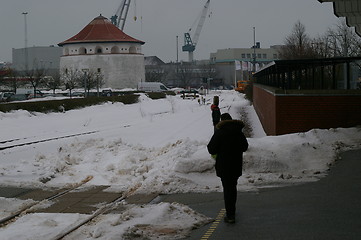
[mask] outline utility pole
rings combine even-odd
[[[256,70],[256,31],[254,26],[253,29],[253,36],[254,40],[253,51],[254,49],[253,54],[253,71],[255,74]]]
[[[89,69],[82,69],[82,70],[84,74],[83,78],[84,76],[84,98],[87,97],[88,97],[87,84],[88,86],[88,75]]]
[[[25,49],[24,47],[25,55],[25,69],[27,73],[28,70],[28,56],[27,41],[28,41],[27,38],[27,16],[28,12],[23,12],[22,14],[24,15],[25,31]]]
[[[179,59],[179,55],[178,51],[179,47],[178,43],[179,45],[178,38],[179,38],[177,34],[176,39],[176,49],[177,47],[176,51],[177,55],[176,62],[175,67],[176,65],[176,80],[178,83],[178,76],[179,78],[178,72],[179,68],[178,63]]]
[[[176,44],[177,52],[176,50],[177,55],[176,62],[177,64],[179,59],[178,46],[178,34],[176,37]]]

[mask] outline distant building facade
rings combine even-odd
[[[260,44],[257,44],[255,49],[253,48],[237,48],[221,49],[214,53],[210,53],[210,60],[205,60],[195,61],[192,63],[185,62],[171,63],[165,63],[155,56],[145,57],[146,81],[158,81],[162,82],[168,86],[181,87],[193,87],[197,88],[201,86],[208,86],[212,88],[223,88],[230,89],[234,87],[236,80],[248,79],[253,71],[262,67],[271,62],[280,58],[279,50],[282,46],[279,45],[268,48],[260,48]],[[248,67],[236,71],[235,61],[239,61],[243,65]],[[252,63],[256,63],[254,69]]]
[[[269,48],[260,48],[260,45],[254,49],[255,48],[235,48],[221,49],[214,53],[210,53],[210,60],[215,63],[230,62],[237,60],[240,61],[253,62],[255,58],[257,63],[268,63],[272,61],[280,58],[279,49],[282,47],[278,45],[272,46]]]
[[[70,70],[75,71],[90,71],[101,74],[105,83],[103,87],[118,89],[127,88],[136,88],[138,82],[144,81],[145,77],[144,56],[141,47],[144,42],[128,36],[114,25],[106,18],[100,15],[94,19],[76,35],[65,41],[58,44],[63,50],[60,60],[60,69],[61,75]]]
[[[62,48],[54,46],[34,46],[32,47],[15,49],[14,47],[12,50],[12,68],[20,72],[27,70],[36,69],[45,69],[47,73],[58,72],[60,64],[60,57],[62,54]],[[27,61],[26,58],[26,54],[27,56]]]
[[[215,64],[216,69],[218,73],[218,77],[222,79],[225,86],[234,86],[236,80],[241,80],[242,76],[240,71],[235,72],[235,61],[241,61],[239,62],[249,63],[247,69],[242,70],[251,72],[271,62],[280,58],[279,49],[282,47],[279,45],[272,46],[269,48],[261,48],[258,42],[255,48],[236,48],[220,49],[216,52],[210,54],[210,59],[211,63]],[[255,62],[256,66],[251,65]]]
[[[209,60],[205,60],[195,61],[191,63],[187,62],[176,62],[164,63],[162,60],[155,56],[145,57],[146,81],[149,82],[161,82],[169,87],[196,88],[203,87],[207,86],[207,79],[216,79],[216,73],[214,68],[214,64],[210,64]]]

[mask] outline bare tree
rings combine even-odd
[[[55,90],[59,88],[63,85],[63,83],[61,79],[60,74],[61,73],[57,72],[55,73],[54,73],[50,76],[48,76],[44,78],[44,85],[50,89],[52,89],[54,94],[55,94]]]
[[[62,80],[65,85],[66,89],[68,89],[70,94],[70,97],[72,97],[72,90],[79,86],[78,82],[81,80],[83,75],[79,70],[71,69],[62,69],[61,78],[61,82]]]
[[[86,78],[87,84],[86,86],[88,94],[89,96],[89,91],[96,88],[97,90],[97,94],[99,97],[99,88],[105,84],[104,78],[102,74],[99,72],[92,70],[91,70],[86,74]]]
[[[281,48],[280,53],[282,59],[299,59],[312,57],[313,53],[312,52],[311,42],[312,42],[310,37],[306,34],[306,29],[304,25],[299,21],[297,21],[293,28],[292,33],[288,36],[286,37],[285,41],[285,45]]]
[[[16,89],[16,85],[15,86],[12,84],[16,83],[16,78],[14,77],[16,73],[17,72],[10,68],[4,68],[0,69],[0,86],[3,86],[7,88],[15,87]]]
[[[324,39],[327,44],[329,55],[334,57],[341,56],[347,57],[356,56],[361,56],[361,38],[357,35],[353,29],[347,26],[345,20],[340,20],[339,24],[334,28],[330,28],[326,33]]]
[[[34,93],[34,97],[36,97],[37,93],[37,88],[41,86],[44,82],[43,80],[47,70],[44,68],[43,64],[38,64],[40,63],[36,60],[34,60],[33,67],[31,70],[26,70],[25,72],[25,76],[28,80],[28,82],[32,85]]]
[[[165,69],[164,67],[158,65],[156,66],[148,66],[146,69],[145,78],[147,82],[163,82],[168,73]]]
[[[311,39],[306,33],[305,28],[299,21],[295,24],[292,33],[286,37],[285,46],[281,48],[280,53],[282,59],[292,59],[313,58],[342,57],[361,56],[361,39],[352,28],[348,27],[345,21],[341,19],[339,23],[335,28],[331,28],[323,35]]]
[[[195,65],[188,63],[184,63],[182,64],[177,66],[176,73],[177,78],[181,81],[181,85],[185,88],[190,86],[192,81],[195,76],[195,70],[194,72]]]
[[[311,58],[324,58],[331,57],[330,54],[330,50],[327,41],[327,36],[323,35],[319,36],[318,36],[312,39],[311,38],[309,56]]]
[[[217,77],[218,73],[216,69],[214,64],[205,64],[198,67],[200,71],[198,73],[198,77],[202,79],[213,79]]]
[[[79,78],[78,76],[76,79],[76,86],[81,87],[85,89],[85,95],[88,96],[91,89],[97,89],[98,94],[99,96],[99,88],[103,86],[105,84],[104,77],[100,72],[90,69],[89,71],[83,72],[78,71]]]

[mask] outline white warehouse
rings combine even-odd
[[[141,47],[144,42],[131,37],[126,34],[115,26],[106,18],[100,15],[93,20],[76,35],[67,40],[57,44],[63,48],[63,54],[60,59],[60,73],[64,74],[69,71],[91,71],[102,75],[105,83],[104,87],[116,89],[129,88],[137,88],[137,83],[145,80],[145,75],[144,56]]]

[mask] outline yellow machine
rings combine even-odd
[[[247,80],[239,80],[241,81],[237,81],[237,87],[234,89],[237,91],[244,93],[246,88],[249,84],[249,81]]]

